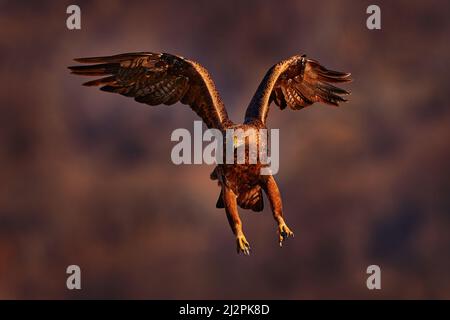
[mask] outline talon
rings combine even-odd
[[[237,252],[238,254],[242,252],[245,255],[249,255],[251,250],[250,246],[248,242],[243,234],[236,236],[237,246]]]
[[[278,229],[279,239],[279,243],[280,247],[282,247],[283,241],[288,239],[290,237],[294,237],[294,234],[284,222],[283,222],[279,224]]]

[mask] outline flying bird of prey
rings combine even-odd
[[[328,70],[316,61],[303,55],[295,55],[272,66],[266,74],[247,108],[243,124],[235,124],[228,117],[225,107],[207,70],[196,62],[174,55],[165,53],[159,54],[147,52],[140,52],[101,57],[81,58],[74,60],[88,65],[69,66],[73,74],[89,76],[103,76],[99,79],[84,83],[85,86],[99,86],[102,91],[117,93],[128,97],[132,97],[138,102],[150,105],[172,105],[178,102],[189,105],[208,127],[220,130],[224,134],[227,129],[241,129],[245,132],[251,129],[265,129],[270,103],[274,103],[282,110],[288,107],[293,110],[299,110],[318,102],[336,106],[347,100],[343,97],[350,93],[331,84],[351,81],[350,74]],[[224,208],[231,228],[236,238],[238,253],[249,254],[250,246],[244,234],[241,220],[238,211],[238,206],[258,212],[263,210],[263,191],[267,194],[276,224],[280,247],[284,240],[294,235],[286,223],[283,214],[280,192],[273,176],[260,174],[262,165],[259,161],[255,164],[217,164],[211,175],[211,179],[216,180],[221,188],[216,208]],[[256,140],[244,144],[255,143],[261,148],[262,141]]]

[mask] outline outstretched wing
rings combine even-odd
[[[294,110],[298,110],[308,106],[316,102],[321,102],[332,105],[337,106],[342,102],[348,101],[342,97],[351,93],[333,85],[331,83],[351,82],[350,73],[346,73],[328,70],[322,66],[316,61],[308,58],[304,55],[300,56],[296,55],[273,66],[267,73],[259,86],[246,111],[245,120],[246,123],[257,121],[265,125],[270,103],[273,101],[282,110],[288,106]]]
[[[138,53],[128,53],[111,56],[74,59],[75,61],[92,65],[73,66],[69,67],[73,74],[91,76],[105,76],[99,79],[84,83],[85,86],[100,86],[103,91],[118,93],[125,96],[132,97],[138,102],[153,106],[162,104],[171,105],[179,101],[190,106],[199,115],[209,128],[223,129],[229,121],[227,113],[213,82],[206,69],[197,63],[178,56],[165,53],[160,54],[145,52]]]

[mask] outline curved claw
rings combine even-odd
[[[294,234],[284,222],[280,224],[279,223],[278,229],[279,239],[279,243],[280,247],[282,247],[283,241],[288,239],[290,237],[294,237]]]
[[[243,235],[239,235],[236,237],[237,245],[237,252],[238,254],[242,252],[245,255],[249,255],[251,249],[249,244],[244,235],[242,234]]]

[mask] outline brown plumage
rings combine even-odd
[[[165,53],[160,54],[145,52],[140,53],[129,53],[112,56],[74,59],[76,62],[89,64],[69,67],[73,74],[91,76],[101,76],[101,78],[84,83],[85,86],[100,86],[100,90],[117,93],[133,98],[138,102],[153,106],[162,104],[171,105],[180,102],[188,105],[196,112],[209,128],[220,129],[224,134],[226,129],[242,129],[246,132],[255,129],[265,129],[269,107],[272,101],[282,110],[288,107],[296,111],[317,102],[321,102],[336,106],[347,100],[342,97],[350,93],[331,84],[351,81],[350,74],[328,70],[312,59],[297,55],[278,63],[269,69],[248,106],[243,124],[235,124],[229,120],[225,107],[206,69],[199,64],[181,57]],[[261,175],[260,171],[263,165],[259,162],[249,165],[248,154],[246,164],[218,164],[211,175],[211,179],[217,180],[221,188],[216,207],[225,209],[229,223],[236,238],[238,253],[250,254],[250,246],[244,235],[241,221],[236,206],[258,212],[263,210],[264,205],[262,193],[266,193],[275,219],[278,226],[279,241],[280,247],[285,239],[293,234],[284,221],[280,192],[272,175]],[[252,143],[262,148],[262,141],[246,139],[245,144],[247,148]]]

